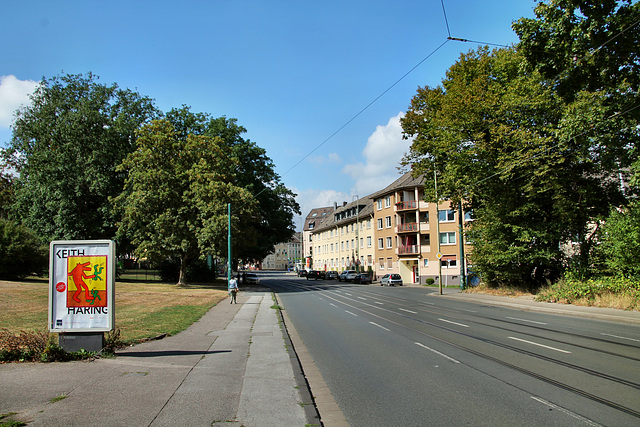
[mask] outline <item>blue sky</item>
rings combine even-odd
[[[27,94],[42,77],[93,72],[104,83],[132,89],[153,98],[162,111],[187,104],[195,111],[236,118],[248,131],[245,137],[266,149],[284,183],[296,193],[304,215],[312,208],[350,201],[356,194],[362,197],[384,187],[398,177],[397,165],[410,144],[402,140],[398,121],[419,86],[436,86],[461,53],[477,47],[477,43],[446,42],[448,36],[501,45],[518,42],[510,23],[524,16],[533,17],[534,0],[386,0],[315,0],[108,1],[23,1],[2,1],[0,21],[0,147],[11,138],[12,112],[21,104],[28,102]],[[428,56],[421,64],[364,111],[369,104]],[[449,29],[444,19],[443,2]]]

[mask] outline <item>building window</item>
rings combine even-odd
[[[372,238],[371,236],[367,236],[367,247],[371,247],[372,245]]]
[[[386,238],[387,248],[391,248],[393,247],[392,244],[392,237],[388,237]]]
[[[382,218],[378,218],[377,222],[378,226],[378,228],[379,230],[383,228],[383,220]]]
[[[383,238],[378,238],[378,249],[384,249],[383,242]]]
[[[440,233],[440,244],[444,245],[455,244],[456,244],[456,233],[454,232],[444,232]]]
[[[371,220],[369,220],[371,219],[367,220],[367,229],[371,229]]]
[[[389,257],[387,259],[387,267],[388,269],[392,269],[393,268],[393,264],[392,259],[393,258]]]
[[[384,258],[379,258],[379,269],[382,270],[384,269]]]
[[[454,222],[455,220],[455,211],[451,210],[440,210],[439,213],[439,221],[442,222]]]
[[[390,196],[386,196],[385,199],[385,207],[387,207],[387,208],[391,206],[391,201]]]
[[[377,210],[381,210],[382,208],[382,199],[378,199],[377,202]]]
[[[385,224],[386,228],[391,228],[391,216],[387,216],[386,218],[385,216]]]
[[[372,255],[367,255],[367,266],[371,266],[373,265],[372,262]]]

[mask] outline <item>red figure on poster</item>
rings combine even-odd
[[[77,289],[73,296],[73,300],[79,303],[80,301],[79,296],[83,288],[85,292],[85,299],[87,300],[91,299],[88,286],[85,284],[83,279],[90,279],[96,276],[93,275],[87,276],[84,271],[91,271],[91,268],[87,266],[91,263],[88,262],[84,263],[78,263],[68,275],[72,277]]]

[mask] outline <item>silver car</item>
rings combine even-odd
[[[401,276],[398,274],[385,274],[380,280],[380,285],[383,286],[385,285],[390,286],[396,286],[394,285],[402,286],[403,284]]]

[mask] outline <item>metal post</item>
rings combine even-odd
[[[464,213],[461,201],[459,201],[458,209],[459,221],[459,241],[460,263],[460,275],[461,279],[460,286],[461,290],[464,290],[466,286],[466,276],[464,244],[464,231],[463,227],[464,225]]]
[[[231,243],[232,245],[231,234],[232,236],[231,227],[231,205],[232,204],[228,203],[228,269],[227,280],[230,281],[232,276],[232,263],[231,258],[232,254]]]
[[[440,241],[439,215],[439,203],[437,189],[437,177],[435,167],[434,169],[434,184],[435,188],[436,210],[437,233],[438,249],[438,254],[441,254]],[[441,262],[440,258],[437,258],[438,266],[438,272],[439,294],[441,295],[443,294],[442,287],[442,281]]]

